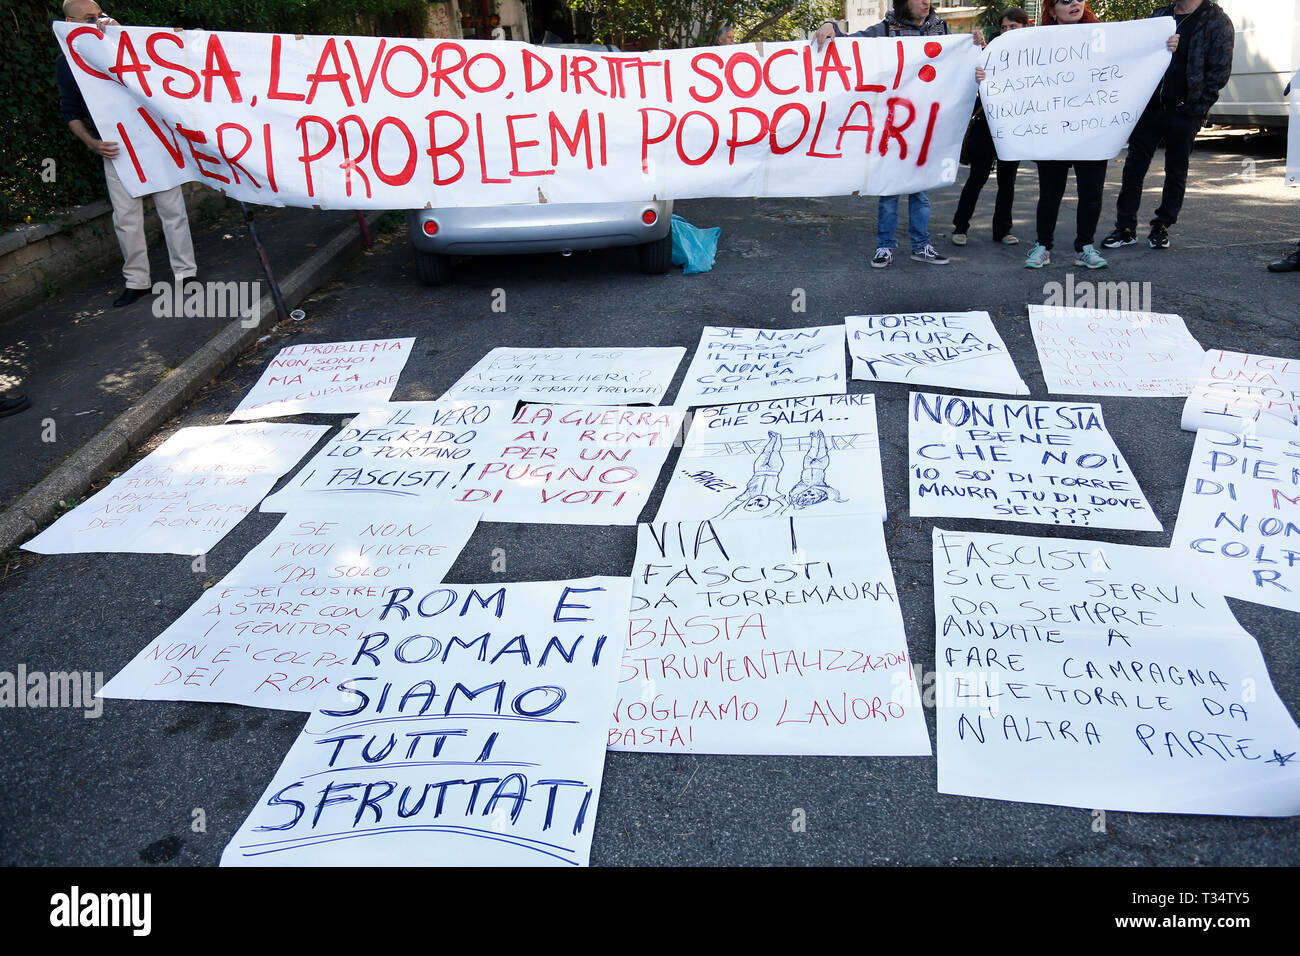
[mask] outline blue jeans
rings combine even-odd
[[[928,229],[931,213],[931,205],[926,194],[921,192],[908,195],[908,213],[909,217],[908,230],[913,252],[917,252],[930,244],[930,235]],[[897,245],[896,233],[898,224],[898,214],[899,196],[881,196],[878,205],[878,248],[895,249]]]

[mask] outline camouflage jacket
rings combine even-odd
[[[1188,44],[1186,77],[1188,92],[1187,99],[1180,109],[1190,115],[1204,117],[1218,100],[1220,92],[1230,77],[1235,39],[1235,28],[1229,16],[1212,0],[1203,0],[1201,16],[1197,17],[1190,34],[1182,37],[1179,42]],[[1174,4],[1169,4],[1155,11],[1153,17],[1174,16]]]

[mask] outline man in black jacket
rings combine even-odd
[[[1227,14],[1212,0],[1180,0],[1156,10],[1152,17],[1171,16],[1176,19],[1179,42],[1167,71],[1131,135],[1122,177],[1115,229],[1101,242],[1109,250],[1136,243],[1137,220],[1144,178],[1161,140],[1165,143],[1165,180],[1161,202],[1152,221],[1148,242],[1152,249],[1169,248],[1169,228],[1176,223],[1184,198],[1191,150],[1195,137],[1231,73],[1235,28]]]

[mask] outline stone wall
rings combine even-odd
[[[0,234],[0,321],[37,305],[64,286],[78,282],[91,273],[110,272],[120,281],[121,255],[112,223],[111,206],[107,198],[76,208],[55,222],[23,226]],[[191,220],[198,218],[198,207],[205,203],[216,211],[228,200],[203,184],[187,183],[183,187]],[[150,201],[145,200],[146,229],[150,242],[161,239],[161,225]]]

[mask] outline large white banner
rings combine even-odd
[[[1172,59],[1165,42],[1177,31],[1173,17],[1113,23],[1062,25],[1003,32],[986,46],[982,62],[986,75],[980,94],[999,158],[1006,160],[1109,160],[1120,152]]]
[[[311,413],[325,414],[358,412],[364,408],[386,403],[391,396],[412,349],[414,338],[326,343],[299,343],[285,347],[271,360],[261,377],[229,417],[230,421],[260,419]]]
[[[631,617],[609,732],[611,750],[749,754],[929,755],[930,745],[881,526],[876,515],[823,518],[791,517],[777,521],[661,522],[639,527]]]
[[[310,710],[318,691],[348,675],[365,634],[383,629],[388,618],[398,619],[418,587],[422,596],[445,575],[475,529],[477,515],[467,512],[423,514],[406,520],[382,503],[372,508],[333,508],[317,512],[295,511],[140,653],[103,688],[102,696],[112,698],[211,701],[288,710]]]
[[[886,517],[874,396],[867,393],[800,398],[696,409],[691,426],[658,512],[658,520],[676,521],[733,518],[771,518],[802,513],[816,516],[870,514]]]
[[[1275,692],[1256,641],[1236,621],[1213,582],[1168,550],[1067,539],[933,530],[938,771],[938,791],[978,797],[1121,811],[1278,816],[1300,814],[1300,731]]]
[[[1059,394],[1170,396],[1185,396],[1191,392],[1205,353],[1178,315],[1030,304],[1028,308],[1031,329],[1049,393]]]
[[[1203,564],[1223,594],[1253,602],[1300,612],[1300,440],[1245,436],[1201,429],[1197,434],[1171,546],[1176,557]]]
[[[203,554],[216,545],[301,458],[330,429],[326,426],[267,423],[245,423],[181,428],[153,452],[24,545],[23,549],[43,554],[94,552]]]
[[[114,166],[129,191],[140,196],[191,180],[204,182],[238,199],[276,205],[387,209],[520,203],[579,203],[721,196],[892,195],[951,184],[974,100],[977,51],[969,35],[929,38],[836,40],[817,53],[809,43],[739,45],[722,48],[620,53],[538,47],[516,42],[216,33],[147,27],[96,27],[58,22],[53,26],[102,137],[122,146]]]
[[[346,678],[317,698],[314,710],[269,786],[222,854],[222,865],[304,866],[403,865],[509,866],[584,865],[588,862],[605,760],[604,738],[618,667],[618,636],[626,624],[630,584],[625,578],[597,577],[570,581],[454,587],[450,599],[411,604],[411,616],[374,635]]]
[[[1204,355],[1201,368],[1183,409],[1180,427],[1190,431],[1208,429],[1289,439],[1300,438],[1300,360],[1210,349]]]
[[[846,390],[844,350],[845,332],[843,325],[789,329],[765,329],[705,326],[674,404],[680,407],[726,402],[736,403],[815,395],[844,394]]]
[[[914,516],[951,516],[1118,529],[1162,531],[1161,525],[1106,428],[1100,405],[967,398],[936,393],[910,393],[909,442],[910,513]]]
[[[541,405],[524,405],[515,414],[513,402],[440,401],[393,404],[358,415],[279,491],[262,502],[262,511],[291,511],[299,507],[347,507],[385,501],[395,516],[419,516],[432,507],[467,508],[488,521],[567,524],[635,524],[680,429],[684,412],[672,408]]]
[[[468,371],[440,397],[440,401],[460,399],[553,402],[562,401],[568,404],[612,405],[644,403],[658,405],[685,353],[685,348],[642,348],[494,348]]]
[[[1005,394],[1030,394],[987,311],[971,311],[847,316],[845,320],[853,379],[897,382]]]

